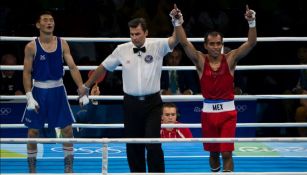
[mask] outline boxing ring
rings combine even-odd
[[[307,174],[307,137],[265,137],[261,138],[200,138],[178,139],[161,139],[133,138],[129,139],[123,138],[98,138],[94,139],[84,138],[42,138],[38,139],[22,138],[1,138],[0,149],[1,153],[0,164],[0,174],[24,174],[28,173],[26,155],[26,143],[30,142],[34,142],[38,143],[38,158],[37,167],[38,173],[51,174],[59,174],[63,173],[63,160],[62,143],[67,142],[74,143],[74,153],[75,157],[74,170],[74,174],[129,174],[129,170],[125,150],[125,143],[162,143],[165,156],[165,162],[166,174],[212,174],[208,162],[209,153],[203,151],[202,142],[212,143],[221,142],[235,142],[235,151],[233,152],[234,166],[235,173],[221,173],[224,174],[240,174],[244,175],[261,174],[274,174],[278,175],[287,174]],[[256,66],[237,66],[236,70],[274,70],[307,69],[307,65],[260,65]],[[307,99],[307,95],[263,95],[236,95],[234,100],[267,99],[272,99],[276,100],[287,99]],[[307,127],[307,123],[238,123],[236,127]],[[172,95],[170,96],[162,96],[163,101],[174,102],[203,101],[202,95]],[[131,40],[128,38],[63,38],[68,41],[75,42],[124,42]],[[258,42],[264,42],[287,41],[293,42],[300,41],[307,41],[307,37],[286,37],[264,38],[257,38]],[[73,125],[73,128],[123,128],[123,124],[85,124],[77,123]],[[30,41],[34,37],[11,37],[1,36],[0,41]],[[162,127],[180,127],[199,128],[202,126],[198,123],[193,124],[163,124]],[[90,99],[105,100],[122,100],[123,96],[107,96],[90,96]],[[1,95],[0,100],[22,100],[26,101],[26,96],[15,96]],[[173,67],[166,67],[162,70],[195,70],[195,66]],[[21,124],[1,124],[1,129],[12,128],[26,128]],[[4,66],[0,65],[0,70],[22,70],[24,66]],[[224,42],[243,42],[247,38],[225,38]],[[94,69],[98,66],[77,66],[81,71]],[[188,39],[193,42],[203,42],[202,38]],[[69,100],[76,100],[79,96],[69,95]],[[117,70],[121,70],[120,66]]]

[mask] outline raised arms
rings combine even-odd
[[[247,21],[249,25],[249,27],[247,41],[242,44],[239,48],[235,49],[229,53],[229,62],[232,68],[233,67],[234,67],[238,61],[248,54],[255,45],[256,45],[257,41],[256,21],[255,19],[256,12],[253,10],[249,9],[248,5],[246,5],[246,9],[245,18]]]
[[[179,41],[182,46],[183,47],[186,54],[191,60],[193,62],[197,69],[198,73],[202,72],[203,65],[203,61],[201,58],[202,53],[196,50],[192,43],[189,41],[188,40],[185,32],[182,26],[183,25],[175,25],[175,30]],[[171,14],[172,18],[178,19],[182,20],[182,24],[183,22],[183,15],[182,15],[180,10],[177,8],[176,4],[175,4]]]

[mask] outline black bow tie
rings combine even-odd
[[[144,47],[140,47],[142,48],[133,48],[134,53],[137,53],[141,51],[142,52],[146,52],[146,48]]]

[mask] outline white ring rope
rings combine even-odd
[[[307,65],[249,65],[247,66],[236,66],[236,70],[279,70],[294,70],[307,69]],[[164,66],[163,65],[162,70],[196,70],[196,67],[194,66]],[[1,65],[0,68],[0,70],[23,70],[23,65],[17,65],[13,66]],[[79,70],[93,70],[97,68],[99,66],[77,66]],[[114,70],[122,70],[122,68],[123,67],[119,66]],[[68,66],[64,66],[65,71],[66,70],[69,70]]]
[[[219,172],[213,174],[215,175],[307,175],[307,172],[228,172],[222,172],[218,173]],[[192,172],[185,172],[183,173],[178,172],[174,173],[106,173],[109,175],[212,175],[213,173],[212,172],[208,173],[196,172],[190,173]],[[103,173],[86,173],[86,175],[100,175]],[[49,173],[43,173],[43,175],[62,175],[58,173],[53,174]],[[85,173],[74,173],[71,175],[85,175]],[[16,175],[29,175],[31,174],[19,173],[17,174]],[[0,174],[3,175],[14,175],[16,174]]]
[[[127,42],[132,40],[129,38],[122,38],[116,37],[112,38],[100,37],[94,37],[96,38],[90,37],[85,38],[83,37],[61,37],[64,39],[68,41],[75,42]],[[260,42],[267,42],[286,41],[296,41],[294,42],[301,41],[307,41],[307,37],[257,37],[257,41]],[[37,37],[24,37],[6,36],[0,36],[0,41],[30,41],[36,38]],[[226,42],[244,42],[248,39],[246,38],[224,38],[223,41]],[[189,41],[194,42],[202,42],[205,40],[202,38],[188,38]],[[146,39],[153,40],[160,40],[165,38],[148,38]]]
[[[296,123],[292,123],[288,122],[290,123],[237,123],[237,127],[245,128],[250,127],[307,127],[307,122]],[[71,125],[74,128],[105,128],[103,129],[110,128],[124,128],[124,124],[91,124],[79,123],[75,123]],[[161,124],[161,127],[164,128],[201,128],[201,124],[195,123],[191,123],[189,124]],[[28,128],[23,124],[0,124],[0,128],[2,129],[17,128]],[[48,128],[48,124],[45,124],[44,128]]]
[[[260,138],[99,138],[101,139],[94,138],[96,139],[88,138],[1,138],[1,143],[158,143],[181,142],[195,142],[218,143],[222,143],[245,142],[307,142],[307,137],[264,137]]]
[[[247,100],[266,99],[307,99],[307,94],[301,94],[299,95],[235,95],[235,100]],[[199,101],[203,101],[203,99],[202,95],[162,95],[162,100],[165,102],[188,102]],[[99,96],[89,96],[89,99],[104,100],[123,100],[123,96],[117,95],[101,95]],[[24,95],[16,95],[18,96],[12,95],[0,95],[0,100],[26,100],[26,96]],[[68,95],[68,100],[77,100],[79,97],[76,95]]]

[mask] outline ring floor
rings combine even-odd
[[[239,142],[235,144],[236,149],[233,154],[234,156],[235,172],[307,172],[307,142],[255,142],[251,143],[247,142]],[[208,157],[208,152],[203,151],[202,143],[163,143],[163,148],[165,156],[165,160],[166,172],[170,173],[197,172],[209,172]],[[102,168],[102,144],[74,144],[75,154],[74,173],[100,173]],[[1,148],[1,152],[0,173],[13,174],[24,173],[28,173],[26,157],[26,144],[0,144]],[[63,153],[61,144],[38,144],[38,158],[37,169],[38,173],[63,173]],[[108,173],[124,173],[129,172],[125,150],[125,144],[108,144]]]

